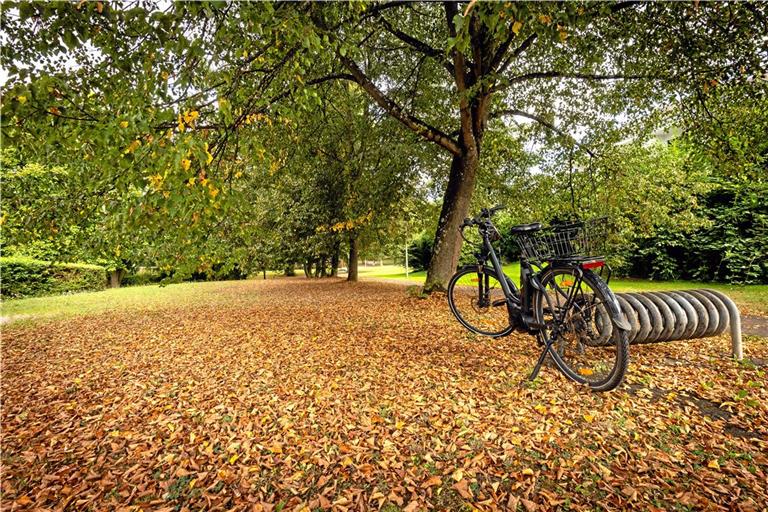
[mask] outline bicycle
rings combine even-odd
[[[464,229],[477,226],[482,239],[479,250],[474,253],[477,263],[460,267],[448,284],[448,300],[452,312],[463,326],[476,334],[498,338],[519,331],[534,335],[543,350],[529,378],[535,380],[548,355],[567,378],[590,387],[593,391],[610,391],[622,383],[628,364],[628,333],[630,326],[622,314],[618,301],[608,286],[610,270],[603,255],[592,254],[605,240],[605,218],[543,228],[541,223],[518,225],[510,229],[520,249],[520,290],[505,273],[492,243],[502,238],[490,218],[504,206],[484,209],[473,219],[466,218],[460,227],[460,233],[465,242]],[[595,273],[595,269],[607,270],[607,281]]]

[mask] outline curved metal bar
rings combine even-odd
[[[617,294],[617,297],[621,296],[629,305],[633,310],[638,320],[639,329],[635,336],[630,341],[634,343],[642,343],[647,339],[653,328],[651,322],[648,311],[644,305],[636,298],[630,294]]]
[[[675,300],[667,294],[663,292],[648,292],[651,294],[659,298],[665,302],[672,312],[674,319],[672,331],[667,339],[667,341],[679,340],[685,328],[688,321],[686,313]]]
[[[696,290],[688,290],[688,293],[697,298],[707,310],[709,320],[706,328],[700,337],[705,337],[712,336],[716,331],[720,321],[720,315],[718,309],[710,298]]]
[[[638,339],[637,343],[653,343],[659,341],[664,329],[664,322],[662,314],[660,310],[652,300],[640,293],[631,293],[630,295],[642,304],[645,308],[650,318],[650,324],[651,330],[645,339]]]
[[[727,309],[729,314],[729,321],[732,345],[732,356],[738,360],[743,360],[743,348],[741,334],[741,324],[740,313],[734,301],[724,294],[716,290],[707,289],[707,291],[716,296],[723,302]]]
[[[729,315],[727,306],[718,296],[708,289],[699,289],[698,292],[708,297],[715,307],[718,309],[719,321],[717,329],[710,336],[716,336],[721,334],[725,331],[729,324]]]
[[[700,338],[707,329],[709,322],[709,314],[706,307],[702,303],[702,302],[691,294],[685,291],[676,291],[675,293],[685,298],[695,311],[695,314],[698,321],[697,323],[697,327],[690,336],[690,338]]]
[[[674,291],[670,291],[665,294],[677,302],[680,307],[685,311],[687,321],[679,339],[690,339],[698,327],[698,316],[696,311],[687,299],[680,294]]]
[[[645,292],[641,294],[653,302],[657,307],[663,318],[663,330],[655,342],[669,341],[673,332],[675,331],[676,316],[664,300],[650,292]]]

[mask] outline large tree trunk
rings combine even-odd
[[[349,250],[348,273],[347,281],[356,282],[358,279],[358,251],[357,236],[351,236],[349,242]]]
[[[476,180],[476,174],[479,162],[477,152],[473,148],[459,156],[453,157],[448,184],[444,195],[442,208],[435,237],[432,257],[429,264],[424,292],[445,291],[449,280],[457,268],[462,242],[459,231],[459,227],[464,219],[468,214],[470,203]]]
[[[110,288],[118,288],[121,286],[121,282],[125,274],[125,269],[119,269],[117,270],[111,271],[109,276],[110,280]]]

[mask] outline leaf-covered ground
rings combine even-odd
[[[443,297],[421,299],[409,296],[402,285],[285,279],[228,283],[186,304],[2,328],[2,509],[133,510],[469,510],[713,509],[765,510],[768,499],[768,395],[765,376],[768,339],[748,336],[745,351],[755,364],[731,362],[727,337],[634,347],[627,383],[615,392],[597,395],[570,383],[549,367],[534,384],[520,386],[537,356],[531,337],[515,335],[499,340],[475,339],[453,320]]]

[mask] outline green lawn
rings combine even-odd
[[[737,302],[748,307],[751,311],[763,314],[768,314],[768,285],[732,285],[717,283],[707,283],[691,281],[654,281],[624,278],[615,278],[610,281],[611,289],[616,292],[626,292],[655,291],[681,289],[712,288],[723,292],[730,296]],[[362,279],[368,278],[405,279],[405,270],[403,266],[389,265],[381,266],[359,267],[359,274]],[[504,264],[504,271],[519,286],[519,263]],[[426,271],[410,272],[408,280],[417,283],[424,283]]]
[[[232,300],[232,281],[170,284],[162,287],[156,285],[140,286],[56,296],[3,301],[0,310],[1,315],[14,321],[50,319],[89,314],[97,314],[113,310],[140,309],[155,309],[167,306],[191,306],[202,303],[210,305]],[[702,288],[715,288],[726,293],[750,312],[768,315],[768,285],[741,286],[683,281],[670,281],[664,282],[628,279],[612,279],[610,287],[615,291],[639,291]],[[359,273],[362,280],[371,278],[405,280],[404,267],[386,265],[371,267],[359,267]],[[511,264],[504,267],[507,274],[517,283],[519,279],[519,264]],[[411,272],[408,279],[416,285],[424,282],[425,272]]]
[[[2,316],[21,321],[29,317],[37,319],[44,318],[56,318],[99,313],[117,309],[151,309],[168,305],[191,305],[204,301],[219,301],[226,300],[226,296],[215,292],[225,289],[230,281],[218,282],[195,282],[172,284],[165,286],[154,285],[136,286],[92,292],[11,300],[3,300],[0,309]]]

